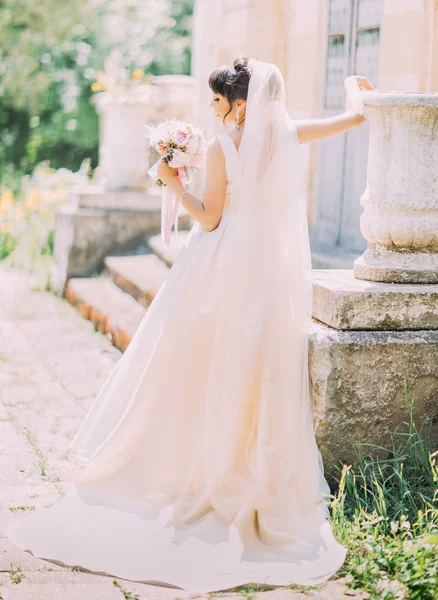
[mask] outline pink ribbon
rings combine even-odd
[[[177,236],[178,230],[178,214],[180,201],[175,196],[168,186],[163,186],[162,191],[162,202],[161,225],[161,238],[164,244],[170,247],[171,234],[172,226],[174,226],[175,235]],[[184,167],[177,168],[178,177],[182,184],[185,185],[190,182],[187,177]]]

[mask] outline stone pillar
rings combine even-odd
[[[404,283],[438,283],[438,93],[402,92],[365,92],[365,101],[370,127],[370,139],[366,189],[360,201],[364,209],[360,220],[361,231],[368,243],[368,249],[354,262],[354,274],[357,278],[374,281]]]
[[[93,275],[103,268],[104,259],[107,255],[142,252],[146,250],[147,237],[160,232],[161,216],[161,191],[147,174],[151,159],[158,159],[158,154],[151,155],[144,125],[154,125],[168,118],[192,121],[193,77],[180,75],[154,76],[151,84],[139,84],[129,89],[123,88],[123,82],[112,87],[110,91],[99,94],[95,100],[100,116],[100,136],[98,176],[87,184],[70,188],[68,204],[58,207],[54,246],[55,265],[52,274],[52,287],[55,292],[62,294],[69,277]],[[179,226],[189,227],[190,217],[182,206]]]
[[[174,118],[186,121],[192,121],[193,90],[194,81],[191,76],[180,75],[154,76],[150,85],[138,84],[134,93],[112,94],[104,92],[97,95],[95,101],[101,120],[99,152],[99,174],[100,182],[108,191],[126,188],[135,189],[145,189],[152,183],[148,175],[150,151],[146,137],[146,125],[153,125],[168,118]]]
[[[146,188],[148,183],[147,178],[147,171],[149,167],[149,150],[145,136],[146,132],[145,125],[154,121],[154,108],[152,94],[152,86],[148,86],[151,93],[143,98],[123,98],[113,97],[105,92],[98,95],[96,99],[96,104],[101,120],[99,152],[99,166],[101,183],[109,190],[116,190],[122,188]]]
[[[174,118],[180,120],[193,122],[194,88],[195,82],[193,77],[188,75],[164,75],[160,76],[154,76],[151,83],[159,89],[159,101],[156,106],[155,119],[159,122],[168,118]]]

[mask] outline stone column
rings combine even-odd
[[[365,92],[365,103],[370,124],[370,138],[366,189],[361,199],[364,210],[360,220],[361,231],[368,243],[368,249],[354,262],[354,274],[356,278],[374,281],[404,283],[438,283],[438,93],[406,92]]]
[[[181,75],[152,77],[152,84],[139,84],[132,88],[125,89],[122,84],[115,85],[107,92],[99,94],[95,100],[100,116],[100,135],[98,176],[86,185],[71,187],[69,191],[69,203],[58,207],[54,246],[55,263],[52,275],[52,289],[59,293],[63,293],[66,281],[71,277],[95,274],[102,270],[106,255],[145,252],[147,236],[159,233],[161,221],[161,190],[147,174],[151,160],[159,159],[157,154],[152,155],[146,136],[145,125],[153,125],[166,119],[174,118],[191,121],[191,111],[193,103],[193,77]],[[181,207],[179,225],[184,228],[190,226],[190,215]]]
[[[101,183],[109,190],[116,190],[122,188],[145,188],[148,183],[147,171],[149,167],[149,151],[147,142],[145,125],[155,121],[155,110],[158,91],[152,86],[144,86],[148,88],[143,96],[129,97],[129,95],[118,97],[103,92],[96,97],[96,104],[101,120],[101,137],[99,147],[99,164]]]

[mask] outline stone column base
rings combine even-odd
[[[413,330],[438,329],[438,285],[403,284],[369,281],[355,278],[351,269],[313,269],[312,275],[313,283],[313,318],[335,329],[352,330]]]
[[[335,484],[342,464],[357,464],[357,452],[382,457],[388,456],[391,446],[391,435],[397,427],[404,432],[408,431],[410,416],[407,402],[413,404],[413,418],[419,429],[424,423],[431,427],[431,435],[437,448],[438,440],[438,331],[339,331],[319,323],[314,323],[309,342],[309,364],[313,393],[315,434],[322,454],[328,481]]]
[[[394,251],[383,248],[373,248],[366,249],[363,255],[357,258],[354,262],[354,276],[359,279],[383,282],[429,284],[434,283],[438,283],[438,253],[430,252],[412,252]]]
[[[309,366],[312,383],[315,431],[327,472],[332,474],[331,482],[336,483],[336,468],[345,464],[357,464],[357,452],[363,443],[362,452],[375,456],[387,456],[390,451],[391,436],[398,426],[403,432],[407,431],[410,418],[409,403],[413,409],[413,418],[418,427],[430,425],[430,432],[436,448],[438,439],[438,285],[379,283],[355,278],[351,269],[313,270],[313,324],[309,341]]]

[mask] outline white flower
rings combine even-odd
[[[182,150],[175,149],[173,152],[172,159],[169,163],[169,166],[176,168],[186,166],[190,166],[190,162],[191,162],[190,156],[186,153],[181,151]]]
[[[200,138],[197,136],[191,136],[190,140],[188,144],[187,149],[190,155],[195,156],[198,151],[200,144]]]

